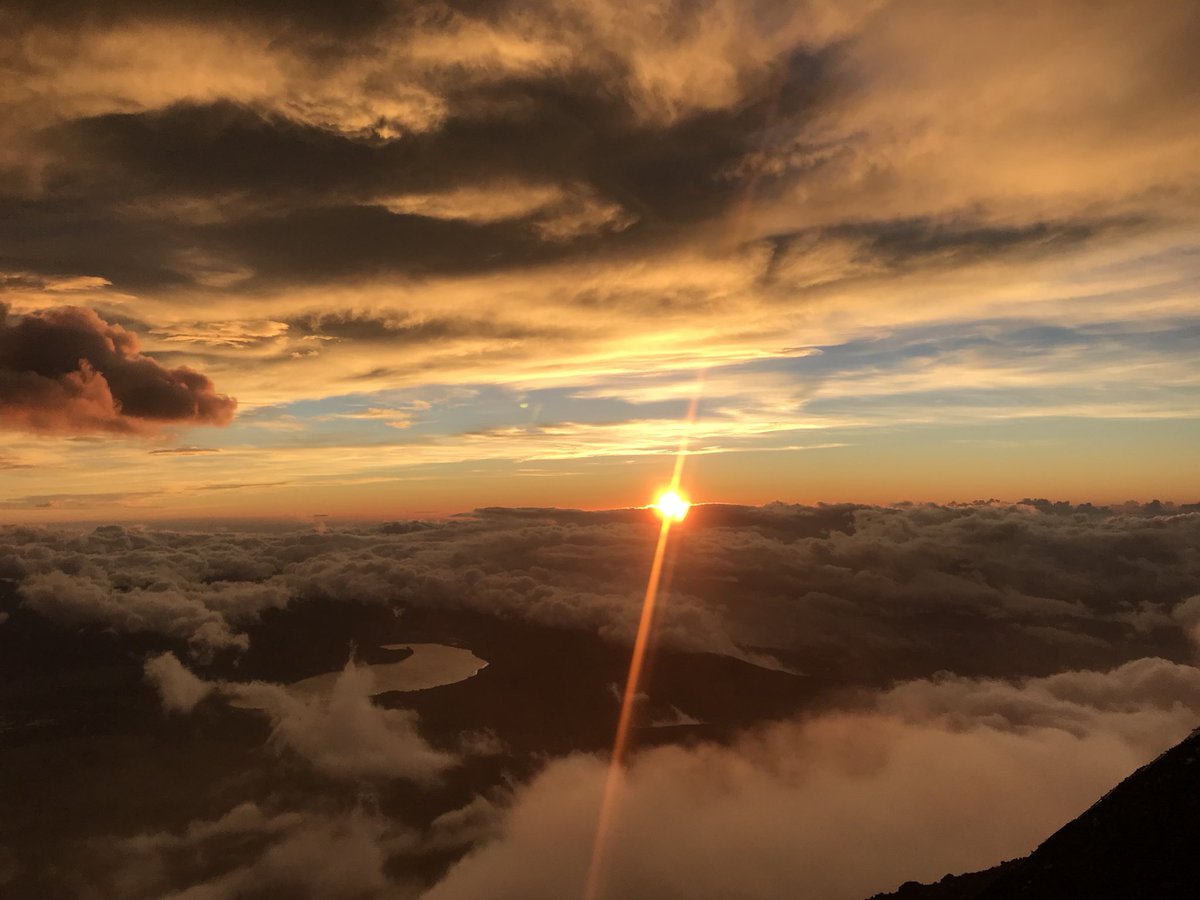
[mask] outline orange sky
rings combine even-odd
[[[1200,26],[1193,3],[749,3],[719,0],[686,17],[675,4],[588,1],[536,17],[516,3],[483,13],[390,14],[350,21],[301,2],[289,14],[124,8],[70,18],[18,3],[0,16],[15,49],[0,62],[0,400],[0,522],[330,514],[357,518],[447,514],[483,505],[609,507],[647,503],[685,430],[696,453],[687,474],[696,498],[745,503],[1056,498],[1098,502],[1200,498],[1193,460],[1198,434],[1200,108],[1193,100]],[[692,427],[683,414],[695,394],[700,406]]]

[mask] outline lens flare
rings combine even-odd
[[[691,505],[687,500],[676,491],[668,489],[658,495],[653,505],[658,514],[665,519],[677,522],[682,521],[687,515]]]
[[[614,744],[600,806],[592,854],[583,893],[583,900],[596,900],[601,891],[601,877],[607,840],[615,813],[625,757],[630,745],[634,707],[639,694],[639,687],[652,627],[659,588],[662,580],[666,551],[672,525],[686,517],[691,504],[678,492],[687,452],[688,434],[685,430],[676,456],[673,475],[668,488],[660,493],[651,507],[658,512],[662,521],[647,583],[620,711]],[[703,373],[697,378],[697,390],[690,403],[686,420],[689,428],[695,421]]]

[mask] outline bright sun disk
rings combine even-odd
[[[652,507],[664,518],[676,521],[682,521],[688,513],[691,504],[675,490],[667,490],[658,495]]]

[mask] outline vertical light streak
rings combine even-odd
[[[649,575],[614,742],[599,813],[592,854],[582,900],[596,900],[600,887],[600,874],[623,771],[623,762],[628,747],[633,712],[645,659],[672,521],[670,516],[664,515]],[[759,171],[752,171],[740,201],[735,205],[732,219],[728,224],[728,234],[736,245],[745,239]],[[701,369],[687,415],[687,423],[675,461],[670,490],[678,491],[685,461],[690,427],[694,422],[704,374]],[[771,93],[766,120],[771,125],[778,117],[778,106],[784,83],[780,72]],[[763,128],[762,141],[765,146],[769,129]]]
[[[672,522],[672,516],[664,515],[652,561],[621,706],[615,738],[598,817],[596,834],[583,896],[584,900],[595,900],[600,887],[600,875],[609,832],[616,805],[616,798],[622,778],[624,758],[628,749],[634,709],[652,627],[654,614]],[[690,428],[695,418],[699,395],[699,381],[697,391],[690,402],[685,428],[676,457],[669,490],[678,491],[682,475]]]

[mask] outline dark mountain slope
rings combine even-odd
[[[894,893],[877,895],[870,900],[1080,900],[1196,900],[1200,895],[1200,729],[1148,765],[1143,766],[1080,816],[1051,836],[1029,856],[982,872],[948,877],[933,885],[907,883]]]

